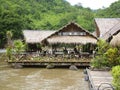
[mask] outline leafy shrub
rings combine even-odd
[[[108,62],[104,60],[106,59],[103,58],[106,58],[102,55],[98,56],[97,56],[91,61],[91,65],[96,68],[101,69],[99,68],[107,67],[108,66]]]
[[[107,60],[110,67],[117,65],[119,65],[120,63],[120,59],[119,52],[117,48],[110,48],[104,53],[105,59],[106,60]]]
[[[100,39],[97,43],[97,54],[101,54],[100,55],[106,52],[110,47],[109,43],[108,43],[104,40]]]
[[[97,54],[93,60],[91,62],[91,66],[96,67],[94,68],[99,68],[108,67],[108,60],[107,62],[106,58],[104,54],[110,47],[108,43],[104,40],[99,40],[97,44]]]
[[[115,88],[115,90],[120,90],[120,65],[113,67],[112,70],[113,82],[113,84]]]
[[[25,44],[22,44],[24,43],[20,40],[15,40],[14,43],[14,51],[16,54],[20,54],[21,52],[25,50]]]
[[[26,46],[25,45],[21,40],[15,40],[14,43],[13,51],[15,55],[14,54],[14,59],[19,60],[22,58],[22,52],[25,51]]]
[[[119,50],[116,48],[109,47],[111,46],[103,40],[99,40],[99,42],[97,44],[97,51],[98,49],[97,54],[95,57],[91,62],[91,66],[96,67],[94,68],[99,68],[110,67],[111,68],[113,66],[120,65],[120,58],[119,54],[120,54]]]

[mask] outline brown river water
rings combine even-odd
[[[88,85],[88,84],[84,79],[83,69],[80,69],[76,71],[70,70],[68,68],[60,69],[55,68],[55,69],[38,68],[30,68],[14,69],[12,68],[5,63],[3,62],[1,62],[0,65],[0,90],[89,90]]]

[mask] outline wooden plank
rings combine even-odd
[[[18,64],[26,66],[30,66],[35,65],[33,66],[37,65],[36,66],[40,65],[38,66],[45,65],[45,66],[49,64],[50,64],[50,63],[55,65],[56,66],[68,66],[69,64],[69,66],[73,64],[76,66],[89,66],[90,63],[86,62],[24,62],[20,61],[22,62],[7,62],[10,64]]]
[[[110,72],[108,71],[92,71],[88,69],[87,68],[88,77],[89,75],[89,80],[93,88],[93,90],[97,90],[100,85],[101,85],[101,88],[108,87],[109,85],[109,88],[112,83],[113,78],[112,77]],[[100,84],[104,83],[104,85],[102,85]],[[112,90],[111,88],[110,90]]]

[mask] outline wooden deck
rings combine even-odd
[[[17,64],[19,66],[46,66],[51,64],[55,66],[69,66],[73,65],[78,66],[83,66],[87,67],[91,65],[90,64],[92,58],[87,58],[81,57],[83,58],[77,57],[71,57],[71,58],[66,55],[62,57],[63,56],[37,56],[33,55],[35,56],[30,57],[32,56],[28,57],[26,56],[20,59],[16,59],[7,61],[8,63],[12,65],[16,65]]]
[[[18,62],[14,61],[8,61],[8,63],[12,65],[17,64],[21,65],[22,66],[46,66],[50,64],[54,65],[55,66],[69,66],[73,65],[78,66],[83,66],[88,67],[90,65],[90,61],[16,61]]]
[[[112,85],[112,81],[113,79],[110,72],[108,71],[92,71],[88,69],[86,69],[87,71],[87,75],[89,80],[90,90],[114,90],[113,86]]]

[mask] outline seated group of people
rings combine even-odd
[[[45,49],[43,49],[41,48],[36,51],[39,52],[39,55],[44,55],[42,56],[51,55],[56,55],[54,56],[61,55],[75,55],[80,56],[78,57],[85,56],[86,57],[90,55],[90,53],[88,52],[81,52],[81,49],[76,48],[76,47],[72,49],[68,48],[68,50],[65,46],[61,51],[61,49],[57,50],[56,48],[51,49],[53,48],[49,49],[51,48]]]
[[[70,52],[70,51],[66,49],[66,46],[63,50],[64,54],[78,54],[81,53],[77,50],[76,46],[73,50],[73,51]]]

